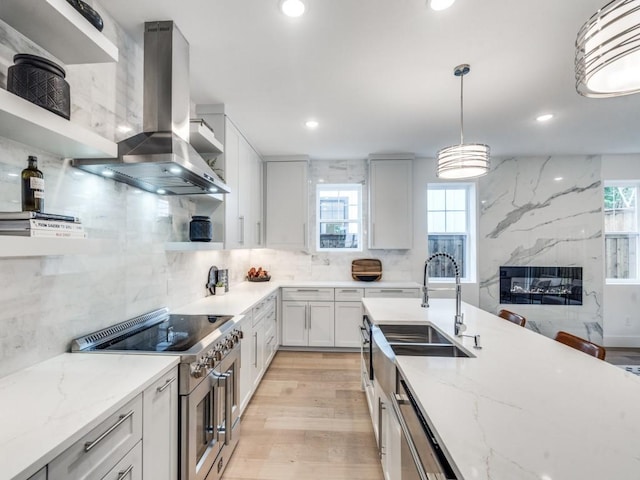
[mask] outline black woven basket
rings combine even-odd
[[[28,54],[15,54],[14,59],[14,65],[8,68],[7,90],[19,96],[68,120],[70,116],[70,88],[65,79],[65,72],[63,68],[48,59]]]

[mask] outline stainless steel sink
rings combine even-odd
[[[437,344],[452,345],[452,342],[432,326],[428,325],[392,324],[378,326],[390,344],[410,343]]]
[[[463,357],[467,358],[471,356],[458,347],[452,344],[442,344],[412,343],[392,343],[388,343],[396,356],[422,356],[445,357]]]

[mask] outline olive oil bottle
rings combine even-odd
[[[43,174],[37,167],[37,156],[28,156],[28,167],[21,172],[22,186],[22,210],[27,211],[44,212],[44,178]]]

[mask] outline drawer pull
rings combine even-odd
[[[99,443],[103,440],[129,418],[134,414],[133,409],[126,414],[120,415],[119,420],[106,431],[99,436],[96,440],[90,442],[86,442],[84,447],[84,451],[88,452],[91,450]]]
[[[359,290],[355,289],[340,289],[339,292],[344,293],[355,293]]]
[[[173,383],[176,379],[178,377],[173,377],[170,379],[166,380],[165,384],[159,387],[157,387],[157,393],[161,393],[169,387],[171,383]]]
[[[116,480],[124,480],[132,471],[134,467],[134,465],[132,464],[125,470],[118,473],[118,476]]]
[[[319,289],[296,289],[297,292],[319,292]]]

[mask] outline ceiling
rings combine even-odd
[[[587,99],[575,93],[574,42],[581,25],[609,0],[481,0],[457,0],[450,9],[436,13],[421,0],[307,0],[307,13],[296,20],[280,14],[277,0],[107,0],[100,4],[141,44],[144,21],[174,20],[191,45],[191,98],[197,104],[225,104],[226,111],[261,155],[307,154],[313,159],[340,159],[363,158],[372,153],[412,152],[421,157],[433,157],[440,148],[459,142],[460,82],[452,70],[459,63],[470,63],[472,72],[464,79],[465,141],[489,144],[494,156],[624,153],[640,153],[640,95],[603,99]],[[536,123],[535,116],[549,112],[556,114],[552,122]],[[321,125],[313,132],[305,128],[304,121],[314,117]]]

